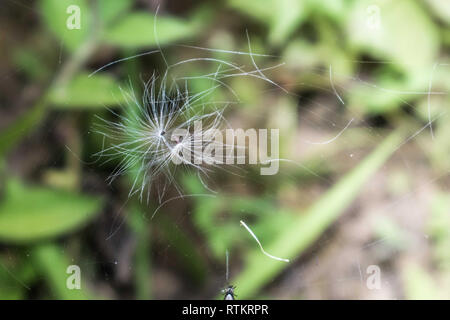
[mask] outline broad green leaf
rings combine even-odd
[[[91,20],[89,7],[86,0],[79,0],[75,1],[71,0],[42,0],[40,3],[40,12],[42,12],[44,22],[49,30],[60,40],[63,47],[67,47],[72,51],[79,47],[88,36],[91,28]],[[77,5],[80,9],[80,29],[69,29],[67,25],[68,18],[72,15],[66,11],[72,5]]]
[[[82,108],[101,107],[120,104],[125,100],[119,86],[111,76],[104,74],[96,74],[89,78],[87,73],[80,73],[71,80],[65,88],[56,88],[51,94],[50,101],[55,107],[60,109],[75,108]]]
[[[288,37],[300,24],[304,19],[306,17],[307,9],[305,2],[296,0],[280,0],[276,2],[277,4],[277,8],[276,12],[273,16],[270,33],[269,34],[269,41],[275,45],[279,45],[283,44]]]
[[[5,191],[2,199],[0,203],[0,241],[5,242],[21,243],[32,242],[44,238],[55,237],[74,230],[84,225],[98,213],[101,205],[101,200],[94,197],[40,187],[23,185],[19,180],[12,179],[7,181]]]
[[[352,45],[369,53],[382,60],[391,60],[410,74],[428,72],[435,61],[438,50],[438,34],[435,25],[423,9],[417,2],[408,0],[388,1],[380,1],[365,0],[356,2],[350,12],[347,27],[348,39]]]
[[[104,41],[110,44],[125,48],[137,48],[156,45],[156,41],[154,31],[154,25],[155,17],[147,13],[131,13],[106,30],[103,36]],[[161,46],[165,44],[195,35],[198,29],[195,25],[174,17],[158,16],[156,24],[157,39]]]
[[[101,16],[102,22],[108,28],[116,19],[120,18],[120,16],[124,14],[132,7],[133,3],[131,0],[113,0],[115,1],[107,0],[98,0],[99,15]]]
[[[277,5],[276,1],[272,0],[249,0],[245,1],[239,0],[228,0],[227,3],[230,7],[252,17],[253,18],[263,23],[267,23],[270,22],[273,16],[273,13],[277,11]]]
[[[363,185],[370,177],[387,159],[396,149],[403,136],[397,132],[386,138],[381,145],[352,171],[336,184],[306,212],[298,216],[289,226],[284,229],[277,240],[265,247],[266,251],[283,258],[294,259],[310,245],[339,217],[355,198]],[[257,250],[250,255],[245,268],[241,274],[231,282],[239,285],[239,296],[245,299],[255,294],[257,290],[263,286],[286,267],[285,263],[270,259]]]

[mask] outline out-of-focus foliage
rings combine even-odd
[[[58,236],[86,224],[99,210],[101,205],[101,201],[92,197],[38,187],[26,187],[16,180],[7,181],[3,196],[3,200],[0,205],[0,238],[2,242],[31,243],[41,239]]]
[[[95,77],[88,77],[88,73],[78,73],[67,86],[61,89],[55,89],[50,98],[50,102],[58,109],[73,108],[81,108],[85,107],[90,108],[94,107],[99,108],[105,108],[103,106],[120,104],[125,102],[124,95],[118,86],[114,78],[107,75],[99,75]],[[91,94],[95,91],[95,95]]]
[[[155,16],[150,14],[142,13],[132,13],[122,19],[116,24],[110,28],[105,33],[104,38],[107,43],[127,48],[135,48],[149,46],[156,46],[157,40],[161,46],[187,37],[191,37],[198,33],[199,28],[192,23],[188,24],[182,20],[174,18],[159,18],[155,28]],[[157,26],[157,37],[156,39],[154,31]]]
[[[161,2],[159,12],[145,1],[117,0],[40,0],[31,5],[32,26],[17,28],[18,22],[2,15],[0,27],[21,41],[7,40],[8,53],[0,53],[12,76],[1,83],[1,111],[0,150],[0,299],[48,298],[71,299],[99,297],[112,298],[192,297],[194,285],[200,298],[215,297],[224,281],[226,251],[230,252],[231,282],[236,285],[239,298],[267,297],[263,290],[270,283],[275,297],[335,297],[340,291],[353,292],[344,297],[372,297],[365,288],[342,290],[327,287],[309,291],[307,275],[332,274],[348,256],[365,259],[364,263],[382,265],[383,276],[396,286],[382,291],[387,298],[447,298],[450,286],[450,218],[448,182],[450,150],[448,107],[449,78],[450,9],[448,0],[397,1],[248,0]],[[176,177],[185,193],[198,196],[182,198],[159,207],[156,198],[141,202],[135,197],[128,199],[128,191],[135,177],[129,175],[109,185],[104,181],[122,159],[108,159],[105,163],[92,156],[111,145],[110,137],[101,138],[93,128],[97,116],[114,122],[123,108],[135,108],[140,103],[127,100],[123,93],[133,90],[139,101],[143,82],[170,65],[190,60],[171,69],[171,76],[185,80],[191,93],[203,92],[218,83],[210,79],[231,66],[254,67],[290,93],[247,75],[227,77],[224,84],[202,100],[205,112],[227,104],[226,116],[234,127],[280,128],[280,158],[293,161],[280,163],[279,175],[265,177],[249,165],[241,176],[215,171],[211,178],[219,193],[211,193],[195,174],[179,171]],[[82,291],[66,289],[67,265],[80,264],[83,271]],[[288,265],[263,255],[250,235],[239,225],[239,220],[247,221],[268,252],[291,259]],[[81,9],[81,29],[67,29],[68,7],[75,3]],[[329,267],[316,268],[317,259],[327,260],[329,252],[335,252]],[[275,288],[281,274],[286,275],[284,290]],[[18,15],[23,8],[9,5],[5,7]],[[177,190],[171,186],[168,194],[177,197]],[[322,251],[321,239],[331,238]],[[22,88],[31,88],[31,99]],[[347,122],[353,125],[341,132]],[[157,207],[158,215],[149,219]],[[216,61],[229,61],[227,66]]]

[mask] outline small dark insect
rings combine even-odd
[[[222,290],[222,292],[224,295],[224,300],[237,300],[234,298],[238,296],[234,293],[234,291],[236,288],[236,287],[231,285],[226,288]]]

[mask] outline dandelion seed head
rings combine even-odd
[[[168,89],[166,85],[167,77],[163,76],[160,80],[159,88],[157,90],[157,78],[153,77],[143,85],[144,91],[141,101],[137,98],[131,85],[129,90],[121,90],[126,102],[123,106],[121,115],[111,111],[118,119],[114,121],[110,121],[100,118],[95,131],[110,141],[110,145],[95,155],[105,159],[105,164],[113,159],[117,159],[119,163],[108,178],[110,184],[118,177],[130,173],[132,183],[128,197],[138,194],[141,201],[145,195],[148,201],[152,185],[162,176],[166,182],[157,189],[160,202],[169,184],[174,184],[178,191],[174,175],[178,164],[206,174],[208,170],[205,164],[214,164],[214,159],[203,159],[203,149],[209,145],[220,143],[215,140],[213,132],[220,131],[223,124],[223,112],[225,105],[205,113],[203,98],[213,90],[206,90],[200,93],[192,95],[186,89],[182,91],[175,85]],[[196,122],[201,122],[203,126],[200,130],[196,130]]]
[[[144,83],[142,97],[138,99],[131,84],[129,90],[121,90],[126,101],[119,115],[111,111],[117,118],[113,122],[98,117],[100,121],[95,131],[108,141],[108,145],[95,155],[106,160],[104,164],[117,159],[118,163],[108,179],[109,184],[120,176],[126,175],[131,177],[131,185],[128,197],[138,194],[141,201],[145,198],[149,202],[152,186],[155,186],[160,204],[165,193],[172,185],[182,197],[181,190],[174,179],[178,167],[183,169],[187,168],[196,171],[198,178],[206,189],[214,193],[204,182],[202,176],[207,176],[213,167],[224,169],[223,166],[234,166],[236,156],[234,150],[246,147],[224,143],[220,136],[224,137],[223,128],[230,125],[222,115],[227,106],[240,101],[236,93],[225,81],[236,77],[244,77],[262,80],[286,92],[284,88],[268,78],[263,72],[279,67],[281,64],[265,68],[259,68],[254,58],[267,56],[251,52],[250,38],[247,33],[249,52],[223,51],[233,55],[243,55],[249,57],[254,70],[246,71],[245,67],[225,60],[206,57],[189,58],[169,65],[160,47],[156,50],[111,62],[92,73],[92,75],[115,63],[159,52],[163,57],[167,68],[163,76],[158,79],[154,76]],[[205,64],[216,65],[215,72],[196,76],[172,78],[168,80],[169,71],[187,64]],[[200,79],[211,81],[211,87],[198,93],[189,92],[187,83]],[[236,101],[216,101],[206,98],[219,88],[227,90]],[[224,50],[194,47],[199,50],[221,52]],[[183,90],[177,85],[184,80]],[[201,129],[196,128],[197,123],[201,123]],[[226,160],[220,157],[224,152]],[[222,150],[218,156],[216,150]],[[219,139],[215,139],[219,131]],[[155,38],[157,38],[155,23]]]

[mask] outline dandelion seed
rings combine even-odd
[[[275,260],[286,262],[289,262],[289,259],[280,258],[272,255],[266,252],[262,246],[262,245],[256,236],[250,228],[241,220],[240,219],[240,224],[246,228],[247,230],[257,242],[262,252],[267,256]]]
[[[429,80],[428,92],[427,101],[427,110],[429,123],[430,129],[430,133],[433,140],[434,138],[434,134],[431,119],[431,111],[430,102],[432,85],[433,79],[433,75],[436,69],[436,67],[440,64],[436,63],[435,63],[431,72]]]
[[[156,77],[152,77],[149,81],[144,84],[144,93],[141,101],[136,97],[130,84],[131,92],[121,90],[127,103],[124,107],[124,114],[120,115],[112,112],[119,120],[115,122],[99,118],[101,122],[95,131],[111,141],[111,145],[95,155],[102,157],[107,157],[106,163],[115,158],[119,160],[118,165],[108,179],[111,184],[117,177],[129,173],[133,177],[129,197],[139,193],[139,198],[143,200],[146,189],[148,202],[152,184],[161,177],[165,178],[163,184],[157,190],[160,204],[169,185],[173,185],[182,194],[175,182],[174,175],[178,164],[195,170],[199,173],[206,174],[209,170],[205,164],[216,166],[220,165],[212,155],[205,155],[203,151],[206,147],[221,143],[214,139],[213,132],[220,131],[223,120],[223,111],[225,107],[204,113],[205,103],[201,101],[214,90],[216,86],[191,96],[187,90],[181,91],[175,84],[168,90],[166,84],[166,75],[161,80],[160,89],[156,89]],[[202,129],[196,130],[196,123],[202,123]]]
[[[155,184],[159,203],[163,203],[163,198],[169,187],[174,187],[183,198],[182,193],[175,180],[175,174],[178,167],[195,171],[206,190],[216,193],[205,184],[202,175],[207,177],[214,167],[225,170],[224,165],[234,167],[235,161],[227,161],[235,157],[234,149],[242,146],[228,145],[222,138],[223,126],[230,126],[222,114],[228,105],[239,102],[239,98],[234,90],[225,82],[225,78],[238,77],[248,77],[261,80],[284,90],[262,72],[273,69],[283,64],[259,69],[253,57],[266,55],[252,53],[248,35],[249,52],[226,51],[231,54],[248,55],[255,70],[245,70],[243,66],[224,60],[205,57],[188,59],[169,64],[159,44],[156,27],[157,8],[154,24],[154,31],[157,50],[146,52],[114,61],[94,71],[91,76],[116,63],[159,52],[164,60],[167,69],[159,80],[154,76],[144,84],[143,99],[136,97],[130,81],[130,90],[120,89],[125,99],[123,111],[120,115],[111,111],[118,120],[110,121],[98,118],[101,122],[94,131],[102,135],[104,140],[108,140],[108,145],[95,155],[106,159],[104,164],[117,159],[118,163],[107,181],[111,183],[118,177],[126,174],[131,177],[131,185],[128,197],[138,195],[141,201],[146,197],[148,204],[153,185]],[[205,75],[186,77],[172,77],[172,82],[168,86],[168,76],[174,68],[191,63],[205,63],[217,65],[216,71]],[[193,94],[188,91],[188,80],[207,79],[213,81],[213,85],[206,90]],[[236,99],[236,101],[214,101],[207,97],[220,88],[227,89]],[[185,83],[183,91],[179,86],[180,80]],[[197,130],[197,123],[201,123],[200,130]],[[226,150],[225,159],[221,156]]]
[[[90,77],[108,67],[115,64],[129,60],[147,55],[148,55],[159,52],[159,50],[155,50],[151,51],[138,54],[124,58],[113,61],[97,69],[88,75],[88,77]]]
[[[334,141],[341,136],[344,132],[350,125],[353,122],[354,118],[352,118],[342,130],[334,137],[328,140],[321,142],[313,142],[306,140],[305,142],[309,144],[319,145],[323,145],[328,144]]]
[[[335,88],[332,77],[332,66],[330,63],[329,70],[329,77],[331,86],[333,91],[339,100],[343,105],[345,104],[343,100],[340,96]]]
[[[229,279],[229,253],[227,249],[226,251],[226,280],[228,283]]]

